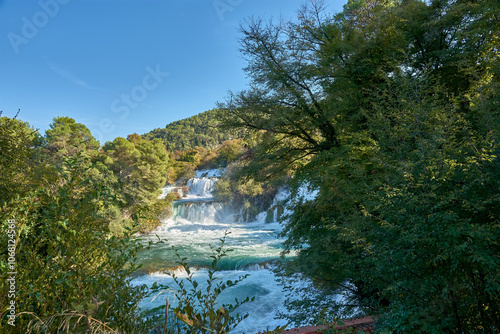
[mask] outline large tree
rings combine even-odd
[[[331,291],[346,289],[352,293],[350,303],[378,316],[380,329],[408,332],[463,332],[500,324],[499,295],[499,166],[498,111],[499,53],[499,4],[494,1],[406,1],[361,0],[348,2],[340,14],[327,17],[318,1],[301,9],[297,22],[266,23],[261,20],[251,20],[242,29],[242,51],[249,63],[246,70],[252,81],[250,90],[230,95],[226,108],[226,125],[259,134],[262,139],[254,150],[255,158],[246,169],[257,178],[267,178],[284,169],[294,174],[294,184],[306,183],[320,191],[314,200],[295,200],[283,232],[286,250],[300,250],[291,267],[314,279],[318,286]]]
[[[168,154],[163,144],[158,138],[151,141],[145,140],[135,134],[129,136],[128,139],[117,137],[113,142],[109,142],[102,148],[107,158],[104,158],[104,164],[110,167],[118,177],[121,185],[121,188],[126,198],[126,203],[130,205],[143,204],[148,204],[158,197],[160,188],[164,186],[167,180],[167,172]]]
[[[65,168],[59,169],[56,173],[63,181],[55,190],[44,183],[0,206],[0,241],[7,246],[9,239],[15,239],[15,247],[9,241],[9,253],[6,247],[0,251],[0,271],[3,278],[0,283],[0,329],[1,333],[62,332],[84,333],[109,332],[143,333],[148,330],[140,327],[144,323],[138,304],[145,294],[144,288],[130,285],[131,275],[137,268],[134,262],[136,253],[142,246],[128,236],[121,239],[110,236],[108,226],[101,213],[101,208],[109,205],[110,200],[104,188],[97,187],[84,177],[87,168],[81,158],[67,160]],[[15,301],[15,327],[8,323],[12,301]],[[15,279],[15,296],[12,295],[12,282],[6,278]],[[14,264],[8,257],[15,257]],[[13,229],[8,222],[13,222]]]
[[[25,194],[33,185],[35,173],[36,157],[36,152],[35,148],[41,145],[41,138],[38,132],[27,123],[15,118],[4,117],[0,117],[0,207],[17,195]]]
[[[95,155],[100,146],[98,141],[93,137],[89,129],[84,124],[78,123],[72,118],[68,117],[55,117],[52,123],[46,133],[47,148],[53,157],[63,157],[74,156],[78,153],[86,155],[86,156]]]

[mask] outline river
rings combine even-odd
[[[226,290],[220,297],[219,303],[234,303],[234,298],[243,299],[254,295],[255,301],[244,305],[237,311],[241,314],[248,312],[250,316],[241,322],[231,333],[256,333],[267,328],[273,329],[277,326],[285,324],[284,320],[275,319],[278,310],[283,311],[284,294],[272,270],[272,262],[280,256],[282,240],[276,238],[282,226],[276,221],[276,214],[269,218],[266,211],[259,214],[255,220],[250,222],[243,222],[239,212],[213,200],[212,191],[218,176],[217,171],[198,171],[197,176],[186,183],[189,189],[182,199],[174,202],[173,217],[164,220],[156,230],[141,238],[146,242],[167,239],[167,243],[158,243],[146,252],[140,252],[138,260],[143,266],[143,270],[148,273],[139,276],[133,280],[133,284],[146,284],[150,287],[155,281],[173,288],[177,287],[165,270],[174,270],[177,276],[181,277],[186,274],[179,270],[175,271],[176,257],[170,246],[174,245],[182,256],[186,257],[202,290],[207,278],[208,268],[212,260],[209,256],[211,254],[210,245],[217,247],[226,231],[230,234],[226,237],[225,248],[231,250],[221,262],[217,277],[223,280],[235,280],[240,276],[248,274],[249,276],[237,285]],[[151,308],[164,305],[168,296],[170,301],[174,300],[172,291],[143,301],[142,307]],[[279,191],[274,200],[273,205],[280,203],[288,196],[287,191]],[[164,192],[181,190],[172,187],[165,187]]]

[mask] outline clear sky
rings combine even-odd
[[[5,116],[13,116],[21,108],[20,119],[29,122],[43,134],[55,116],[68,116],[86,125],[102,144],[119,136],[125,137],[134,132],[141,134],[174,121],[192,116],[215,107],[216,101],[223,101],[229,91],[243,90],[248,82],[242,69],[246,65],[238,50],[238,27],[242,21],[252,15],[276,19],[280,17],[295,19],[296,11],[305,0],[42,0],[0,0],[0,108]],[[340,11],[346,0],[329,0],[327,5],[330,12]]]

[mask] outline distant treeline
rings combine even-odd
[[[142,135],[143,138],[150,140],[157,138],[161,139],[168,151],[193,149],[195,147],[214,148],[218,145],[227,140],[232,139],[232,136],[229,132],[221,130],[219,126],[219,117],[217,117],[218,109],[213,109],[188,118],[167,124],[164,128],[158,128]]]

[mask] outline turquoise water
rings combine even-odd
[[[222,280],[234,280],[243,275],[250,275],[245,280],[225,291],[220,297],[220,304],[234,302],[235,297],[241,300],[247,297],[256,296],[255,302],[244,305],[238,312],[247,312],[251,315],[238,326],[234,333],[256,333],[268,326],[273,328],[284,323],[284,320],[274,320],[277,310],[281,309],[285,296],[271,269],[273,261],[279,258],[282,240],[276,239],[281,227],[278,222],[266,223],[266,212],[259,214],[254,222],[239,222],[240,215],[222,204],[214,202],[210,192],[217,179],[211,178],[198,178],[188,181],[192,186],[185,199],[175,202],[172,218],[167,219],[152,233],[143,237],[144,242],[166,239],[166,242],[154,244],[150,249],[139,254],[138,259],[143,265],[143,274],[134,279],[133,283],[151,285],[156,282],[168,285],[172,290],[163,292],[158,296],[144,300],[143,307],[148,308],[164,305],[167,297],[174,302],[175,283],[165,270],[172,272],[181,277],[186,273],[177,268],[177,259],[172,249],[173,245],[193,268],[194,276],[202,289],[206,281],[209,267],[212,261],[210,244],[214,247],[220,246],[220,239],[228,232],[224,248],[232,250],[219,262],[217,277]],[[283,198],[284,194],[282,193],[277,196]]]

